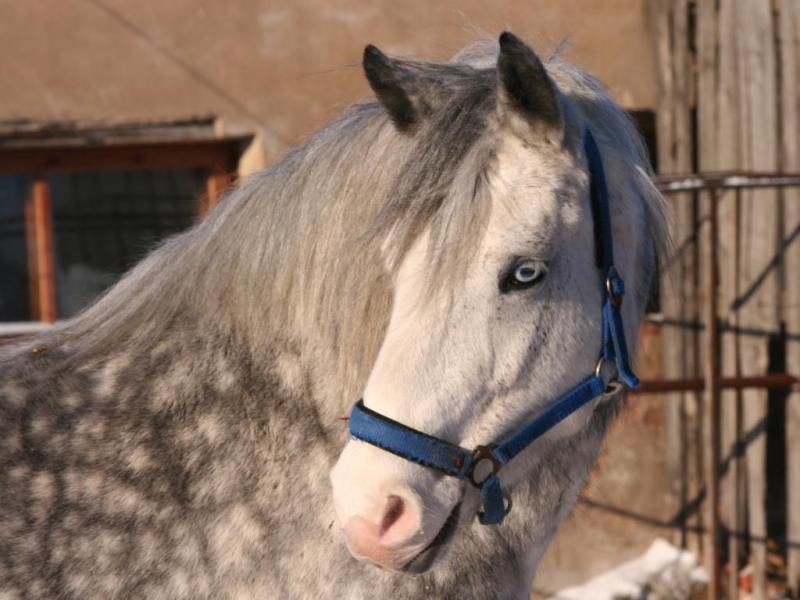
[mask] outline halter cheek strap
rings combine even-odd
[[[603,276],[602,329],[602,349],[594,373],[557,398],[525,425],[497,443],[487,446],[479,446],[472,451],[416,430],[379,414],[364,406],[362,399],[353,406],[349,421],[350,436],[408,460],[469,482],[480,490],[483,509],[478,515],[482,524],[500,524],[512,506],[504,498],[498,474],[502,467],[536,440],[587,403],[605,394],[615,393],[620,389],[619,379],[630,388],[638,387],[639,381],[630,366],[621,313],[622,303],[625,291],[623,280],[614,265],[613,242],[608,193],[600,152],[588,127],[584,137],[584,146],[590,173],[590,192],[596,244],[596,263]],[[611,376],[605,376],[606,367],[613,368]]]
[[[609,200],[605,175],[601,156],[595,140],[587,127],[584,137],[584,146],[590,173],[590,195],[595,231],[596,249],[595,256],[597,265],[604,277],[603,312],[603,344],[602,357],[606,362],[615,361],[618,375],[628,387],[634,388],[639,385],[639,380],[630,367],[621,314],[621,309],[625,291],[624,282],[614,265],[613,240]]]

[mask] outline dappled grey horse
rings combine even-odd
[[[514,507],[499,525],[479,524],[480,496],[476,487],[348,436],[346,419],[354,400],[401,423],[467,448],[502,438],[594,370],[601,342],[602,277],[595,266],[595,236],[584,134],[591,130],[606,170],[616,267],[628,284],[621,319],[630,346],[635,340],[657,258],[666,241],[661,198],[652,186],[646,156],[631,124],[594,78],[554,57],[544,63],[517,37],[504,33],[499,44],[469,48],[446,64],[391,59],[370,45],[364,53],[364,70],[378,101],[359,103],[273,167],[239,185],[204,222],[164,242],[86,312],[34,339],[3,349],[0,360],[0,598],[527,598],[537,564],[586,479],[621,394],[605,393],[580,408],[505,464],[498,477]]]

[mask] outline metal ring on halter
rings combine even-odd
[[[510,512],[512,508],[512,500],[510,495],[503,495],[504,505],[504,515],[507,516]],[[478,513],[479,516],[483,516],[484,512],[479,510]]]
[[[468,479],[476,488],[480,488],[483,483],[490,475],[498,473],[502,466],[502,464],[494,454],[492,446],[477,446],[473,452],[473,460],[472,467],[468,474]],[[491,465],[492,470],[483,477],[480,482],[475,480],[475,471],[479,464],[484,461],[488,461]]]
[[[618,286],[622,286],[622,280],[615,266],[612,265],[608,270],[605,282],[606,291],[612,303],[618,308],[622,306],[624,290],[623,292],[621,287],[615,290],[615,282]]]
[[[618,378],[619,373],[615,361],[611,360],[607,360],[601,356],[596,365],[594,373],[596,377],[602,377],[604,388],[606,393],[610,393],[616,391],[622,385]],[[614,370],[610,372],[606,369],[603,368],[607,366]]]

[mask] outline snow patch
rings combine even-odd
[[[663,539],[657,539],[642,556],[595,577],[583,584],[565,589],[553,596],[548,600],[626,600],[630,599],[665,600],[685,600],[693,596],[699,588],[703,588],[707,582],[707,576],[694,555],[688,551],[679,549]]]

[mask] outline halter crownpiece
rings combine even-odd
[[[511,507],[510,498],[505,502],[498,474],[502,467],[536,440],[587,403],[605,394],[615,393],[624,385],[634,389],[640,383],[630,366],[621,313],[625,289],[623,280],[613,263],[613,243],[608,193],[601,156],[593,136],[587,127],[584,137],[584,147],[589,167],[591,203],[594,225],[596,263],[603,277],[602,328],[602,349],[594,373],[556,399],[524,426],[495,444],[476,447],[473,451],[416,430],[372,411],[360,400],[354,405],[349,420],[349,429],[352,437],[419,464],[457,478],[466,480],[480,490],[483,511],[478,514],[481,524],[500,524]]]

